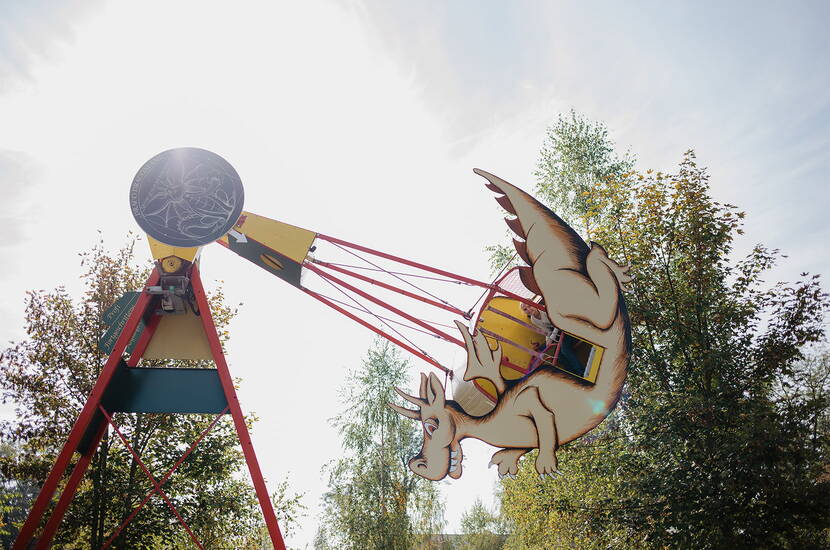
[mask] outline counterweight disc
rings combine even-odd
[[[150,236],[170,246],[189,247],[205,245],[223,236],[231,229],[238,219],[243,207],[244,193],[241,181],[235,169],[222,157],[207,150],[196,148],[177,148],[162,152],[145,163],[135,176],[130,189],[130,203],[132,212],[139,226]]]

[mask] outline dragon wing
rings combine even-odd
[[[516,250],[527,265],[519,268],[522,281],[529,290],[543,297],[549,318],[558,328],[599,344],[609,337],[605,333],[620,316],[622,297],[621,291],[631,279],[627,269],[608,257],[603,247],[593,242],[589,247],[572,228],[553,212],[530,195],[492,174],[476,169],[475,172],[488,180],[487,187],[500,195],[495,198],[499,204],[516,218],[505,218],[506,223],[520,239],[514,239]]]
[[[527,193],[498,177],[480,169],[474,169],[474,172],[488,180],[487,188],[499,194],[495,199],[503,209],[517,217],[512,219],[505,218],[507,225],[521,240],[513,239],[516,250],[527,265],[520,268],[521,280],[529,290],[546,298],[555,289],[545,289],[545,277],[537,277],[533,274],[543,268],[548,271],[569,270],[585,273],[585,260],[589,252],[589,247],[573,229],[551,210]]]

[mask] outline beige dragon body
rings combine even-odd
[[[494,454],[491,463],[497,465],[500,476],[516,474],[519,457],[537,447],[536,469],[541,476],[557,473],[556,451],[560,446],[577,438],[594,428],[609,414],[618,401],[625,378],[630,351],[630,326],[621,291],[631,279],[624,268],[609,258],[603,248],[595,243],[588,246],[565,222],[531,196],[503,180],[484,171],[474,170],[488,180],[487,187],[501,195],[495,200],[517,218],[505,220],[521,240],[514,240],[518,253],[528,265],[522,268],[522,280],[529,290],[542,296],[548,316],[557,328],[600,346],[604,349],[597,377],[593,384],[551,367],[543,366],[518,381],[505,381],[498,372],[502,354],[500,345],[493,351],[481,333],[471,335],[466,327],[457,322],[465,341],[468,357],[464,379],[484,378],[492,381],[500,395],[494,410],[481,417],[470,416],[455,401],[444,399],[444,389],[437,377],[422,375],[419,397],[410,396],[398,390],[405,399],[418,406],[418,411],[391,405],[399,413],[422,422],[424,427],[424,441],[421,453],[410,461],[410,468],[416,473],[432,480],[461,477],[463,456],[460,441],[469,436],[503,449]]]

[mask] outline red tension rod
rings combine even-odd
[[[440,308],[468,319],[470,318],[469,314],[455,307],[416,294],[402,289],[381,281],[363,275],[333,264],[317,259],[313,259],[312,262],[316,264],[383,288],[434,306]]]
[[[307,262],[302,265],[308,269],[316,273],[322,277],[335,283],[388,310],[391,311],[448,341],[464,347],[465,343],[443,331],[437,329],[431,325],[413,316],[408,314],[397,308],[353,286],[310,263]]]
[[[302,291],[327,305],[333,309],[357,322],[382,337],[390,341],[420,358],[447,374],[452,372],[431,357],[398,339],[338,305],[318,293],[305,288],[301,288]]]
[[[539,305],[526,298],[506,290],[493,283],[487,283],[451,272],[432,267],[427,265],[373,249],[334,237],[318,233],[317,238],[336,244],[357,250],[402,264],[446,277],[471,285],[496,290],[500,293],[535,307]]]

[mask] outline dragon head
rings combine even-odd
[[[417,406],[419,410],[413,410],[390,403],[391,408],[402,415],[421,422],[424,436],[422,448],[419,454],[409,460],[409,468],[415,473],[427,479],[439,481],[448,475],[456,480],[462,475],[462,449],[456,438],[456,424],[454,416],[446,405],[443,386],[435,374],[426,375],[421,373],[420,397],[410,396],[396,387],[395,391],[405,400]]]

